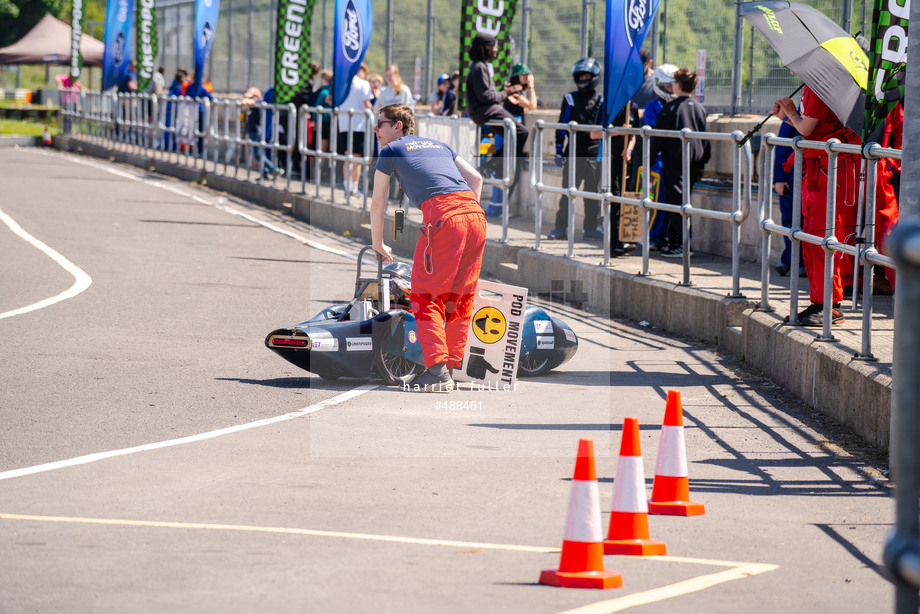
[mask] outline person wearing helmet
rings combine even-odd
[[[380,147],[376,168],[371,211],[372,247],[387,262],[393,261],[391,249],[382,240],[389,177],[395,176],[411,202],[420,208],[423,214],[422,234],[415,249],[411,278],[411,308],[415,317],[426,370],[413,381],[412,389],[422,392],[445,392],[454,387],[450,369],[461,368],[486,238],[486,221],[479,201],[482,184],[482,176],[447,144],[414,135],[414,114],[406,105],[391,105],[381,109],[375,130]]]
[[[563,188],[584,186],[583,191],[597,192],[601,173],[598,158],[600,140],[592,139],[587,132],[570,132],[564,129],[556,131],[556,166],[562,166]],[[583,58],[575,63],[572,69],[572,78],[577,89],[564,95],[558,123],[576,122],[585,125],[593,125],[601,112],[603,99],[598,89],[601,79],[601,65],[593,58]],[[585,214],[583,225],[583,240],[600,240],[604,235],[597,230],[600,206],[597,200],[584,199]],[[554,228],[548,235],[548,239],[563,240],[567,237],[569,197],[564,195],[560,197]],[[569,186],[570,162],[575,164],[575,186]],[[574,145],[574,161],[570,157],[570,151]]]
[[[497,39],[490,34],[479,33],[474,37],[468,53],[472,63],[468,71],[465,83],[465,89],[468,113],[473,122],[480,126],[494,120],[500,121],[507,118],[514,121],[517,140],[516,156],[521,159],[528,132],[522,122],[515,119],[502,105],[508,97],[523,90],[522,85],[508,85],[500,92],[494,86],[492,61],[497,58]],[[490,162],[494,167],[501,164],[500,147]],[[492,127],[497,137],[502,137],[504,128]]]
[[[653,89],[657,97],[646,105],[643,114],[643,125],[654,126],[658,116],[664,105],[674,98],[673,92],[674,74],[678,69],[674,64],[662,64],[653,72],[654,87]],[[651,250],[660,250],[666,239],[668,224],[668,217],[666,213],[652,208],[649,223],[649,242]],[[651,160],[651,177],[660,177],[661,169],[660,155],[658,158]],[[658,187],[656,183],[651,193],[652,200],[658,202]]]

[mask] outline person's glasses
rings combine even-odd
[[[387,124],[395,124],[396,122],[397,121],[389,120],[377,120],[376,125],[376,129],[380,129],[382,125]]]

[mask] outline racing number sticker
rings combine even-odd
[[[504,314],[494,307],[483,307],[476,312],[472,319],[472,328],[476,337],[482,342],[488,344],[496,343],[505,335],[507,324]]]

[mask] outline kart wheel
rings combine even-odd
[[[548,366],[549,358],[537,359],[528,356],[519,363],[519,372],[522,376],[531,377],[537,376],[542,374],[549,370]]]
[[[378,372],[387,384],[392,385],[400,385],[409,383],[417,377],[424,370],[424,366],[407,359],[403,356],[382,351],[378,355]]]

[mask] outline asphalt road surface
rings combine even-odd
[[[324,381],[283,361],[263,346],[266,332],[307,319],[329,303],[351,298],[358,244],[234,198],[110,163],[31,149],[0,149],[0,550],[0,612],[584,612],[890,612],[894,593],[880,566],[882,544],[893,516],[887,477],[847,451],[784,402],[784,395],[766,381],[736,373],[708,347],[560,304],[542,304],[571,325],[581,341],[572,361],[540,378],[521,379],[517,392],[455,392],[450,395],[412,394],[368,380]],[[541,570],[557,567],[578,438],[594,439],[605,530],[624,416],[638,417],[646,482],[650,488],[667,390],[681,391],[692,498],[707,507],[703,517],[650,516],[651,537],[667,542],[667,557],[606,556],[605,566],[623,574],[624,587],[605,591],[550,588],[536,583]]]

